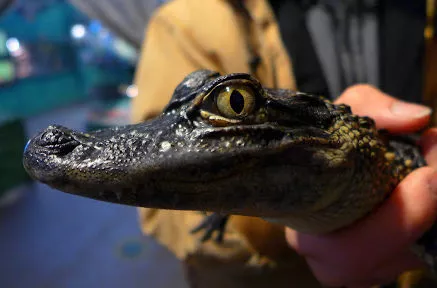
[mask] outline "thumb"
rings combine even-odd
[[[334,102],[347,104],[352,107],[353,113],[362,116],[367,116],[373,118],[376,122],[377,128],[383,128],[395,133],[410,133],[418,130],[427,125],[432,111],[429,107],[417,104],[405,102],[392,97],[369,85],[355,85],[345,90],[339,98]]]

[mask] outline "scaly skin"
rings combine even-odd
[[[425,164],[416,146],[377,131],[371,118],[354,116],[347,105],[335,105],[323,98],[292,91],[263,88],[258,81],[245,74],[233,74],[222,76],[210,71],[203,70],[189,74],[176,89],[170,103],[161,116],[149,122],[107,129],[86,134],[58,126],[51,126],[30,140],[24,152],[24,166],[32,177],[62,191],[105,201],[136,206],[184,210],[196,210],[255,216],[286,225],[306,233],[326,233],[349,225],[369,213],[383,201],[403,178],[414,169]]]

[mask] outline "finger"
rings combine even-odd
[[[437,169],[437,128],[432,128],[425,131],[425,132],[422,136],[420,143],[421,148],[427,162],[429,166],[434,167],[432,168]]]
[[[414,171],[401,182],[387,201],[373,213],[350,228],[326,235],[315,236],[292,232],[287,232],[287,241],[300,253],[315,260],[330,259],[334,257],[337,264],[351,273],[356,270],[371,271],[375,263],[386,262],[408,247],[426,231],[431,227],[437,214],[437,175],[431,167],[424,167]],[[361,259],[360,263],[353,259]]]
[[[416,131],[426,126],[429,121],[432,110],[428,107],[422,105],[404,102],[392,97],[369,85],[354,85],[343,92],[341,96],[337,99],[336,103],[343,103],[351,106],[353,113],[362,116],[369,116],[375,120],[378,128],[383,128],[395,133],[408,133]]]

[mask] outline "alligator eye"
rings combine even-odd
[[[255,96],[253,92],[249,87],[243,86],[225,86],[217,95],[216,102],[217,108],[221,114],[225,117],[230,118],[240,118],[244,117],[248,115],[253,111],[255,104]]]

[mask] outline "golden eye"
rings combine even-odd
[[[245,117],[250,114],[253,110],[255,105],[255,96],[253,92],[249,87],[243,86],[226,86],[219,92],[217,96],[216,101],[217,108],[221,114],[225,117],[230,118],[241,118]]]

